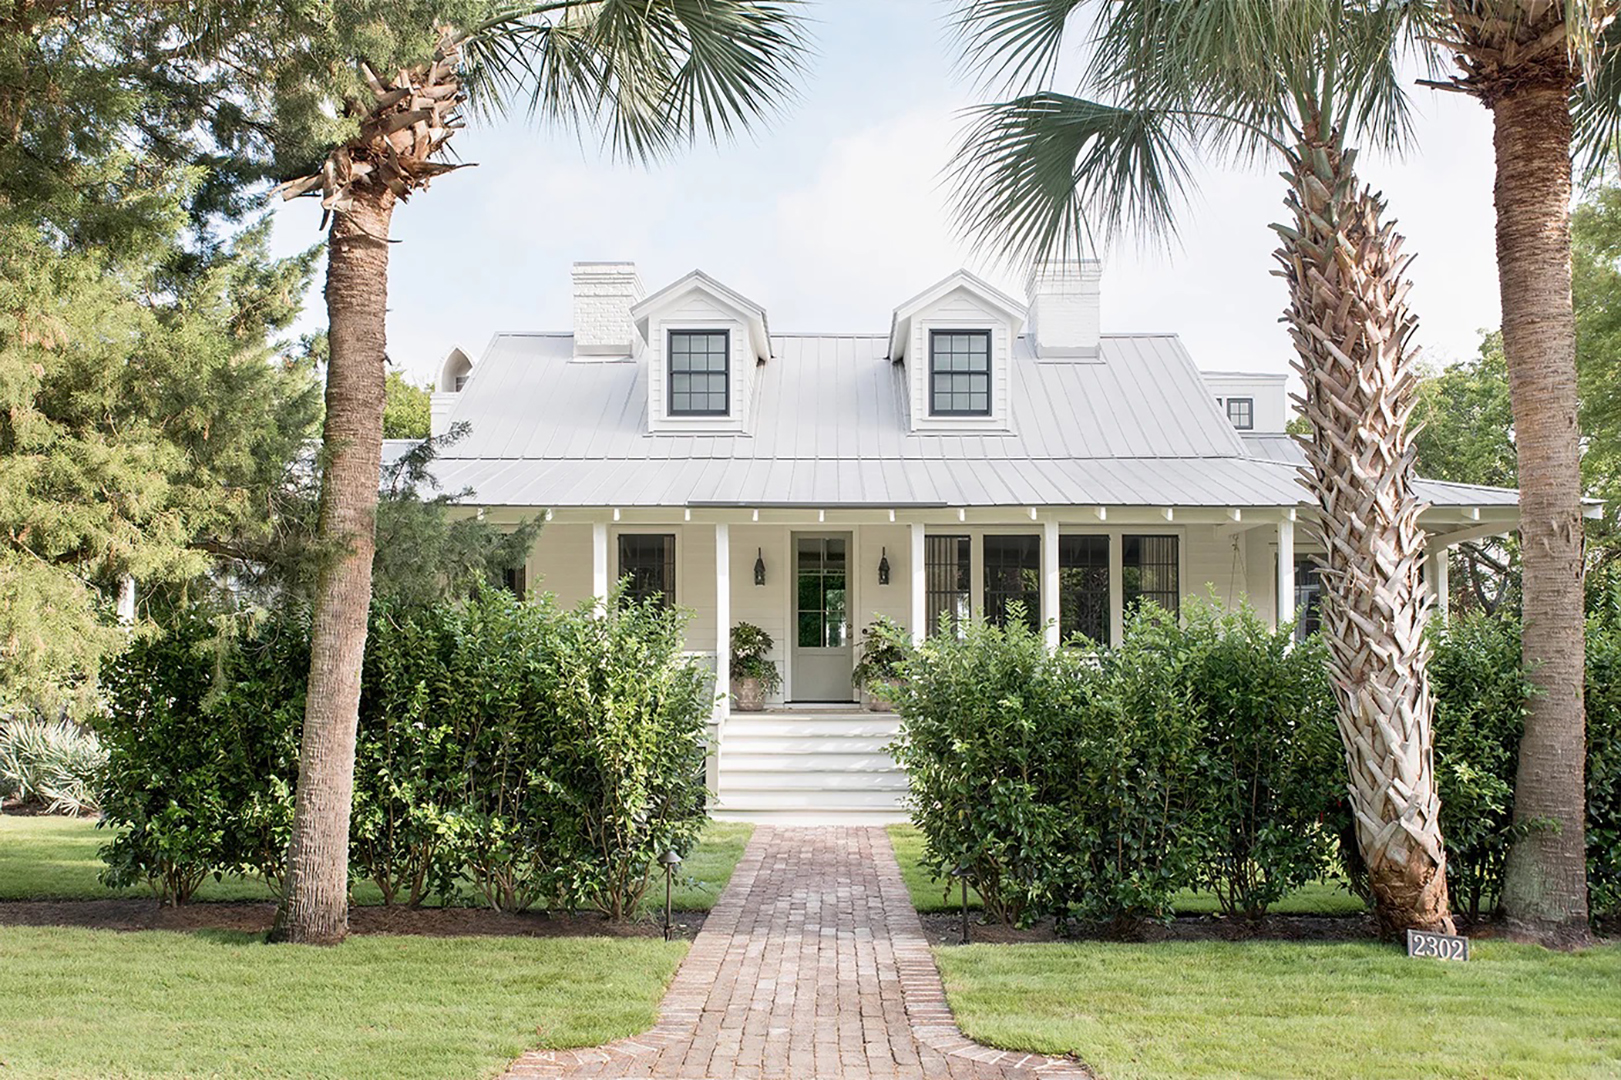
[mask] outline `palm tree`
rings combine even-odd
[[[1367,0],[1223,0],[1219,3],[1121,0],[1097,7],[1089,69],[1079,97],[1050,91],[1066,27],[1084,0],[964,0],[958,21],[968,62],[1016,92],[1010,99],[978,107],[957,157],[959,223],[966,233],[1019,260],[1082,249],[1125,228],[1167,229],[1194,157],[1219,152],[1283,165],[1289,222],[1273,226],[1282,241],[1277,257],[1290,299],[1285,315],[1306,389],[1308,483],[1320,507],[1317,531],[1325,549],[1323,623],[1347,760],[1356,831],[1383,931],[1451,929],[1431,741],[1432,706],[1423,633],[1430,605],[1418,576],[1424,548],[1406,421],[1415,401],[1415,353],[1408,344],[1416,321],[1405,305],[1407,262],[1382,200],[1359,181],[1349,137],[1392,149],[1408,138],[1404,91],[1397,70],[1418,7]]]
[[[462,5],[463,22],[439,28],[432,54],[393,72],[356,63],[364,85],[343,107],[353,134],[327,152],[318,169],[282,186],[284,196],[317,195],[331,217],[325,297],[329,322],[329,357],[318,535],[328,554],[317,583],[313,614],[312,654],[286,894],[273,935],[280,940],[330,944],[347,932],[347,853],[360,682],[370,596],[384,400],[385,331],[390,221],[396,206],[457,166],[442,159],[466,102],[493,114],[519,102],[540,120],[601,130],[614,153],[631,160],[654,161],[704,135],[718,140],[770,114],[786,99],[805,46],[795,0],[555,0],[548,2]]]
[[[1621,128],[1621,69],[1611,60],[1620,41],[1614,0],[1435,0],[1435,41],[1453,57],[1462,73],[1440,85],[1472,95],[1493,112],[1496,159],[1495,209],[1503,340],[1515,426],[1519,481],[1524,661],[1539,692],[1530,699],[1515,783],[1514,818],[1522,829],[1510,848],[1501,903],[1505,921],[1526,937],[1560,946],[1590,941],[1585,852],[1584,572],[1574,308],[1572,303],[1570,215],[1573,148],[1595,168],[1614,151]]]

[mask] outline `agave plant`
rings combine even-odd
[[[68,720],[50,720],[33,717],[14,719],[0,726],[0,795],[16,799],[23,804],[43,807],[48,813],[78,815],[93,813],[99,809],[100,787],[108,757],[94,733]]]

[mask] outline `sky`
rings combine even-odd
[[[1022,277],[954,239],[944,175],[964,107],[984,97],[956,64],[943,0],[813,0],[815,51],[796,101],[765,129],[721,147],[698,145],[672,161],[649,167],[614,163],[593,140],[515,120],[492,125],[476,122],[454,139],[457,153],[477,166],[447,175],[395,211],[388,327],[390,359],[416,383],[431,380],[450,348],[461,346],[476,360],[496,331],[570,329],[570,265],[577,260],[634,261],[649,292],[698,267],[762,305],[774,332],[887,332],[893,307],[962,266],[1022,298]],[[1203,370],[1287,371],[1291,350],[1279,317],[1286,300],[1283,282],[1272,274],[1275,237],[1266,226],[1282,217],[1283,186],[1274,160],[1244,170],[1203,165],[1170,245],[1126,240],[1103,252],[1102,323],[1104,332],[1175,332]],[[1415,258],[1410,304],[1421,321],[1416,340],[1434,365],[1470,357],[1499,318],[1493,234],[1490,114],[1471,99],[1414,87],[1416,147],[1400,161],[1365,154],[1358,164],[1365,180],[1384,193]],[[275,247],[288,254],[319,240],[320,209],[304,198],[276,209]],[[308,298],[300,332],[323,325],[319,280]]]

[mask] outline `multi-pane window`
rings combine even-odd
[[[470,378],[470,374],[459,374],[454,377],[454,390],[458,392],[462,391],[467,384]]]
[[[926,632],[930,637],[944,629],[951,629],[968,620],[971,612],[971,542],[968,536],[927,535],[925,541]]]
[[[729,414],[729,331],[696,331],[678,330],[669,332],[669,413],[673,416],[723,416]]]
[[[930,410],[933,415],[990,415],[990,332],[982,330],[958,331],[935,330],[930,335]]]
[[[620,534],[619,539],[619,577],[626,580],[624,596],[628,602],[655,599],[664,607],[673,606],[675,598],[675,536],[671,534]]]
[[[1226,400],[1226,409],[1229,420],[1238,430],[1252,430],[1254,426],[1254,403],[1253,398],[1241,398],[1233,397]]]
[[[1108,644],[1110,639],[1109,572],[1109,538],[1105,535],[1075,535],[1059,537],[1060,639],[1067,641],[1077,633],[1099,644]]]
[[[1151,601],[1169,612],[1176,613],[1179,609],[1179,538],[1174,535],[1127,535],[1122,538],[1122,579],[1125,607],[1128,611],[1144,600]]]
[[[1033,535],[988,535],[983,538],[984,587],[984,607],[987,620],[997,625],[1004,625],[1011,614],[1009,609],[1015,602],[1023,606],[1023,621],[1033,629],[1040,626],[1040,537]]]
[[[840,648],[849,644],[847,541],[841,538],[800,537],[797,542],[797,645],[802,648]]]
[[[1322,585],[1316,560],[1308,556],[1295,558],[1295,607],[1297,621],[1295,635],[1297,641],[1302,640],[1319,629],[1321,624],[1321,613],[1320,608]]]

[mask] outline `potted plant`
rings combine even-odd
[[[890,705],[885,689],[896,679],[898,666],[907,654],[906,632],[891,620],[881,617],[863,629],[860,646],[861,656],[852,673],[852,684],[862,692],[863,701],[869,710],[882,711]]]
[[[731,689],[736,708],[741,711],[759,711],[763,709],[765,697],[779,689],[781,678],[775,663],[767,658],[775,644],[769,633],[759,626],[744,622],[733,626],[730,636]]]

